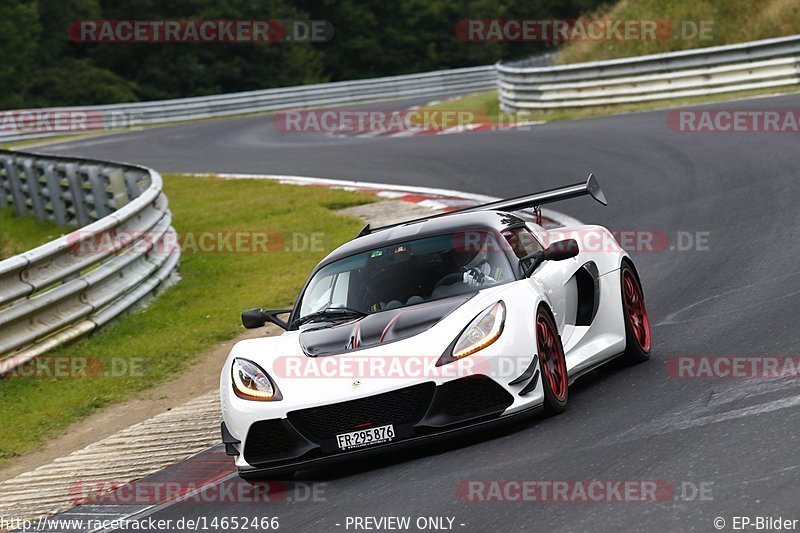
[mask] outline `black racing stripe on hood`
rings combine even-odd
[[[469,293],[462,295],[392,310],[388,310],[368,315],[358,320],[303,330],[299,336],[301,346],[306,355],[314,357],[341,354],[409,338],[429,329],[473,297],[477,293]]]

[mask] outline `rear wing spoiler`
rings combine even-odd
[[[406,224],[457,214],[488,210],[499,211],[517,211],[525,209],[534,209],[537,223],[541,224],[541,206],[546,204],[586,195],[590,196],[603,205],[607,205],[607,201],[594,174],[589,174],[586,181],[564,187],[552,189],[528,195],[488,203],[444,213],[436,214],[431,216],[373,229],[368,223],[356,237],[360,237],[378,231]]]

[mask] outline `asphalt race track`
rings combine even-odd
[[[800,145],[796,133],[686,133],[669,130],[665,112],[657,111],[612,117],[552,123],[523,130],[405,138],[339,139],[277,132],[268,116],[185,124],[49,146],[40,151],[143,163],[160,171],[231,172],[306,175],[447,188],[507,197],[580,181],[591,171],[597,175],[610,203],[606,209],[585,198],[564,202],[558,209],[581,220],[605,225],[615,230],[649,230],[669,235],[672,247],[678,245],[678,233],[708,239],[706,249],[643,251],[634,255],[643,283],[653,328],[654,346],[651,361],[631,368],[599,370],[575,384],[567,413],[551,419],[535,419],[481,439],[457,440],[424,453],[408,453],[359,464],[303,473],[298,480],[325,482],[325,502],[277,504],[273,506],[177,504],[155,511],[153,517],[222,516],[278,516],[283,531],[345,531],[346,516],[453,516],[455,531],[713,531],[715,517],[776,516],[800,519],[800,385],[797,380],[683,379],[669,375],[666,361],[675,356],[797,355],[800,344],[798,317],[800,290]],[[456,489],[461,480],[667,480],[675,489],[674,497],[659,503],[468,503],[457,498]],[[712,106],[742,109],[799,108],[800,94]],[[692,493],[700,486],[710,488],[710,499]]]

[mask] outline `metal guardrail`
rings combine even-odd
[[[533,67],[510,64],[497,64],[499,96],[502,110],[510,112],[537,109],[550,109],[631,103],[673,98],[709,95],[728,92],[796,85],[800,83],[800,35],[794,36],[676,52],[602,61],[546,67]]]
[[[31,110],[11,112],[23,125],[12,128],[7,125],[0,127],[0,141],[12,141],[105,130],[138,125],[163,124],[172,122],[294,109],[382,100],[432,96],[447,94],[486,91],[496,88],[496,73],[493,65],[361,80],[306,85],[210,96],[148,102]],[[60,129],[53,125],[53,131],[46,131],[35,118],[51,112],[45,123],[54,124],[53,115],[60,113],[64,118]],[[26,129],[26,120],[35,126]]]
[[[177,243],[159,173],[145,167],[91,160],[0,150],[0,207],[12,206],[18,215],[29,215],[79,229],[24,253],[0,261],[0,374],[66,342],[86,335],[112,320],[168,283],[177,267],[180,255],[178,247],[167,243]]]

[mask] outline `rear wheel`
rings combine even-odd
[[[545,306],[540,306],[536,318],[536,342],[544,393],[544,409],[546,414],[551,415],[563,412],[566,408],[568,397],[568,378],[563,347],[552,315]]]
[[[621,279],[621,293],[626,336],[626,349],[623,357],[629,363],[633,364],[648,361],[651,345],[651,327],[645,305],[643,293],[638,277],[632,267],[624,263],[620,273]]]

